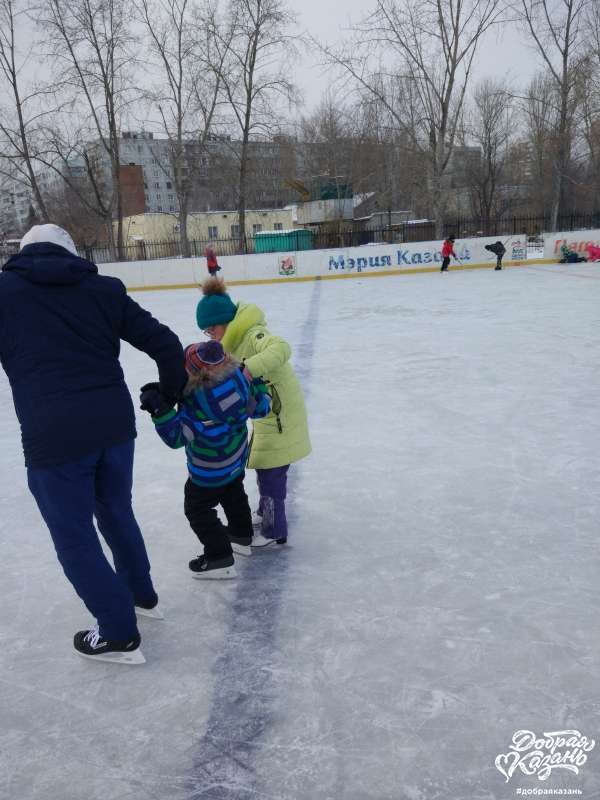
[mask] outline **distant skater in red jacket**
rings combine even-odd
[[[216,274],[221,268],[218,264],[216,255],[212,247],[208,246],[205,251],[205,255],[207,260],[207,265],[208,271],[211,276],[215,276]]]
[[[454,251],[454,247],[455,237],[452,235],[447,238],[444,242],[442,247],[441,254],[443,259],[441,268],[441,272],[448,271],[448,267],[450,262],[450,256],[457,257]]]

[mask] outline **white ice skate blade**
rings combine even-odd
[[[277,543],[275,539],[265,537],[260,534],[256,534],[253,538],[251,546],[252,549],[263,548],[273,545]]]
[[[76,651],[78,655],[91,660],[130,665],[144,664],[146,660],[140,648],[135,650],[130,652],[112,652],[94,655],[86,654]]]
[[[239,555],[246,556],[251,556],[252,550],[250,545],[243,545],[232,542],[231,545],[233,552]]]
[[[141,607],[135,606],[135,611],[137,616],[140,616],[158,620],[164,620],[164,615],[162,611],[158,605],[151,609],[146,609]]]
[[[237,578],[237,573],[234,566],[230,566],[224,568],[208,570],[201,572],[192,572],[192,577],[201,580],[227,580]]]

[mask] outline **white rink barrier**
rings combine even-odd
[[[585,257],[588,255],[587,248],[589,244],[600,246],[600,229],[590,230],[559,232],[544,234],[544,259],[552,259],[552,261],[558,261],[561,257],[560,249],[563,244],[567,244],[570,249]]]
[[[220,275],[230,283],[263,282],[341,277],[359,274],[392,274],[434,271],[440,269],[442,240],[399,244],[373,244],[350,248],[271,253],[219,257],[219,263],[222,268]],[[129,289],[182,288],[199,285],[208,275],[205,257],[185,258],[103,264],[99,265],[100,273],[120,278]],[[497,241],[498,237],[457,240],[454,248],[459,260],[452,258],[451,269],[495,266],[495,255],[484,249],[486,245]],[[502,240],[506,248],[505,263],[510,264],[524,263],[527,258],[527,241],[523,238],[514,237]]]

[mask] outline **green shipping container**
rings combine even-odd
[[[314,235],[313,231],[306,229],[295,229],[297,230],[275,231],[271,231],[259,232],[255,234],[255,252],[258,253],[292,251],[313,249],[313,241]]]

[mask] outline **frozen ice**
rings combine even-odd
[[[16,419],[6,378],[0,373],[0,555],[0,799],[18,800],[505,800],[519,788],[576,788],[588,800],[600,796],[600,749],[594,749],[578,773],[556,768],[545,782],[517,771],[508,782],[494,764],[519,729],[541,733],[571,728],[597,739],[600,708],[599,586],[600,448],[598,397],[600,378],[600,265],[576,264],[405,276],[231,287],[231,295],[263,307],[271,330],[287,338],[307,395],[314,454],[290,470],[290,545],[237,559],[237,582],[192,581],[186,563],[200,551],[183,513],[184,456],[163,446],[143,412],[139,412],[134,494],[136,514],[146,538],[165,621],[140,620],[146,665],[130,667],[91,663],[75,656],[71,635],[91,622],[56,561],[50,538],[27,488]],[[194,317],[196,290],[138,293],[134,297],[188,342],[199,339]],[[157,374],[149,358],[124,344],[121,358],[132,393]],[[252,471],[246,483],[253,502],[257,496]]]

